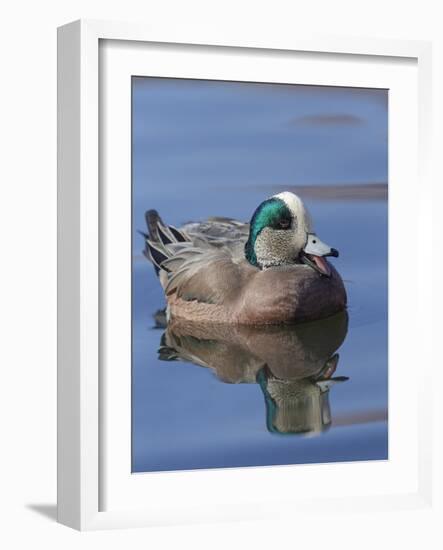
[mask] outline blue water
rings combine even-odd
[[[349,377],[348,381],[333,386],[329,392],[332,426],[328,431],[311,438],[295,435],[280,436],[267,430],[264,397],[258,384],[229,384],[220,382],[211,370],[185,362],[167,362],[159,360],[157,352],[163,330],[154,328],[153,313],[164,306],[161,289],[151,266],[143,259],[135,258],[133,273],[133,472],[145,471],[360,460],[387,458],[387,334],[386,203],[341,203],[309,204],[316,223],[318,234],[341,251],[341,257],[334,262],[345,281],[349,302],[349,328],[344,342],[339,349],[340,358],[336,374]]]
[[[132,472],[382,459],[388,458],[387,410],[388,406],[387,322],[387,200],[305,200],[314,220],[316,231],[320,238],[340,251],[340,257],[331,260],[343,277],[348,295],[349,330],[338,350],[339,358],[334,377],[348,377],[347,381],[334,384],[325,397],[328,401],[325,429],[293,434],[293,417],[287,430],[270,429],[278,423],[272,415],[272,400],[266,399],[266,387],[253,378],[246,383],[228,383],[220,380],[219,372],[182,360],[162,361],[158,354],[164,329],[155,327],[154,314],[165,306],[162,290],[151,266],[141,255],[143,240],[135,231],[144,228],[143,212],[149,208],[156,208],[167,222],[177,226],[191,219],[200,219],[212,215],[224,215],[247,220],[259,203],[270,195],[285,189],[282,177],[272,178],[272,166],[280,174],[283,164],[285,179],[296,156],[279,148],[279,142],[266,141],[266,159],[260,156],[264,142],[252,139],[245,159],[230,156],[225,135],[234,134],[240,120],[243,133],[242,109],[230,110],[229,106],[236,96],[242,106],[244,90],[238,96],[228,86],[225,103],[221,89],[214,88],[214,94],[196,87],[190,98],[201,105],[201,109],[177,110],[177,103],[182,100],[180,83],[155,80],[155,86],[134,85],[133,214],[133,279]],[[297,132],[305,133],[312,154],[330,136],[330,150],[321,152],[323,160],[333,154],[330,172],[305,158],[303,167],[304,181],[299,174],[290,184],[319,182],[325,185],[383,180],[386,176],[386,143],[383,138],[388,120],[385,105],[369,93],[347,95],[334,92],[328,96],[327,90],[320,94],[298,94],[296,115],[337,112],[350,108],[354,117],[363,120],[369,112],[370,122],[336,128],[328,122],[322,128],[298,128]],[[249,130],[249,136],[260,132],[260,124],[268,125],[282,114],[292,96],[259,91],[258,107],[252,100],[247,114],[254,123]],[[219,145],[212,169],[205,140],[193,145],[193,136],[206,133]],[[203,159],[202,174],[189,166],[198,164]],[[346,161],[352,141],[353,161]],[[333,138],[351,132],[344,140]],[[360,146],[362,162],[358,164]]]

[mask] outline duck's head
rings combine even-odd
[[[290,192],[282,192],[262,202],[255,211],[251,219],[249,237],[245,247],[245,256],[252,265],[264,269],[275,266],[293,265],[295,263],[304,263],[317,271],[324,276],[331,276],[331,269],[325,257],[331,256],[338,257],[338,251],[322,242],[313,230],[311,218],[301,199],[296,195]]]

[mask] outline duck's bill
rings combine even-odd
[[[326,258],[329,256],[338,257],[340,253],[335,249],[330,247],[324,243],[314,234],[308,234],[307,242],[301,255],[301,260],[324,276],[330,277],[332,272],[331,267]]]
[[[326,259],[322,257],[309,254],[302,254],[301,258],[303,262],[312,268],[317,271],[322,275],[329,277],[331,276],[331,268]]]

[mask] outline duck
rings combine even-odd
[[[148,210],[145,214],[147,232],[141,232],[145,242],[144,255],[152,263],[164,292],[167,304],[167,319],[178,319],[190,321],[240,325],[268,325],[291,324],[322,319],[346,309],[347,297],[342,278],[328,259],[339,257],[339,251],[320,240],[314,230],[311,216],[300,197],[288,190],[267,198],[255,209],[248,223],[225,217],[211,217],[201,222],[189,222],[179,228],[165,224],[156,210]]]

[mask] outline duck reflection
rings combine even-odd
[[[272,433],[313,435],[321,433],[331,425],[331,413],[329,401],[329,391],[332,385],[346,381],[348,377],[334,376],[340,356],[336,353],[347,335],[348,317],[346,311],[329,318],[302,325],[259,327],[202,324],[177,321],[170,322],[162,336],[159,351],[159,359],[167,361],[181,360],[212,369],[220,381],[227,383],[257,383],[263,392],[265,403],[267,429]],[[157,315],[156,320],[158,325],[163,325],[163,320]]]

